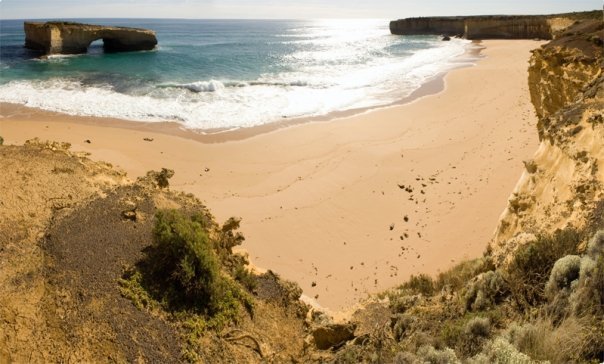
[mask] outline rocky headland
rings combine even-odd
[[[94,25],[69,22],[24,22],[25,38],[25,48],[41,51],[46,55],[57,54],[75,54],[86,53],[89,46],[95,40],[102,39],[105,51],[110,52],[139,51],[154,49],[158,42],[154,31],[144,29]]]

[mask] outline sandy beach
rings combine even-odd
[[[486,247],[513,188],[523,169],[522,161],[531,157],[538,145],[535,114],[528,92],[527,71],[530,50],[541,46],[541,42],[525,40],[503,41],[484,41],[483,57],[475,66],[453,70],[445,76],[445,91],[420,98],[408,104],[377,109],[327,122],[305,123],[260,134],[248,138],[217,143],[203,143],[183,133],[165,133],[162,126],[130,123],[133,127],[102,126],[102,120],[96,123],[80,123],[78,117],[56,114],[2,104],[0,133],[6,144],[19,144],[34,137],[72,143],[72,149],[90,152],[92,159],[107,161],[123,169],[133,179],[151,169],[170,168],[176,171],[170,188],[195,193],[221,222],[234,215],[242,218],[242,231],[246,237],[244,247],[254,265],[271,269],[285,278],[298,282],[308,297],[316,297],[319,304],[334,311],[348,307],[367,295],[399,284],[411,275],[421,273],[436,274],[463,259],[480,256]]]

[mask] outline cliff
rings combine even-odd
[[[445,34],[462,36],[465,32],[465,18],[459,17],[422,17],[418,18],[412,18],[402,19],[390,22],[390,28],[391,34],[402,35],[421,35],[425,34],[430,35],[440,35]]]
[[[436,35],[444,34],[462,36],[468,39],[552,39],[552,30],[547,18],[544,16],[471,16],[469,17],[445,17],[411,18],[397,20],[390,23],[390,30],[392,34],[401,35],[431,34]]]
[[[603,53],[604,23],[595,20],[576,23],[555,40],[534,51],[529,66],[529,89],[539,120],[538,128],[541,141],[539,148],[531,160],[525,162],[526,169],[516,186],[498,225],[492,247],[498,264],[505,263],[513,251],[523,244],[532,240],[540,233],[550,233],[556,230],[571,226],[579,228],[586,224],[592,211],[598,208],[604,198],[604,75],[602,67]]]
[[[152,50],[158,44],[155,32],[150,30],[124,27],[113,27],[66,22],[48,22],[44,23],[34,22],[25,22],[24,27],[26,38],[24,47],[44,52],[46,54],[73,54],[86,53],[89,45],[95,40],[102,39],[104,44],[104,49],[109,52]]]

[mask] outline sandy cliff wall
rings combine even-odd
[[[434,34],[438,35],[442,34],[463,36],[469,39],[531,39],[535,38],[546,39],[552,39],[552,28],[547,18],[542,16],[475,16],[471,17],[440,17],[410,18],[397,20],[390,23],[391,34],[404,35],[427,34]]]
[[[31,22],[24,22],[24,28],[26,37],[25,46],[31,49],[39,50],[47,54],[71,54],[86,53],[89,45],[95,40],[102,39],[104,43],[104,48],[108,51],[136,51],[153,49],[157,44],[157,39],[153,31],[142,29],[119,27],[111,27],[65,22],[49,22],[45,23]]]
[[[529,85],[532,99],[539,117],[539,132],[541,143],[533,158],[525,163],[526,168],[510,198],[508,206],[502,216],[491,245],[498,264],[502,264],[519,245],[533,239],[535,234],[553,231],[570,225],[581,228],[593,210],[604,204],[604,135],[604,94],[603,49],[602,44],[604,24],[600,21],[584,21],[571,27],[557,39],[534,51],[529,68]]]
[[[433,17],[427,18],[410,18],[390,22],[390,30],[392,34],[405,35],[419,35],[423,34],[436,35],[446,34],[453,35],[463,35],[465,31],[465,21],[463,18]]]
[[[468,39],[552,39],[552,32],[549,22],[543,17],[497,17],[493,18],[470,18],[465,21],[465,31],[464,35]]]

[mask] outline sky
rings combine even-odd
[[[0,19],[75,18],[140,18],[237,19],[291,19],[314,18],[383,18],[392,19],[417,16],[502,14],[541,14],[602,9],[602,0],[419,0],[255,0],[0,0]]]

